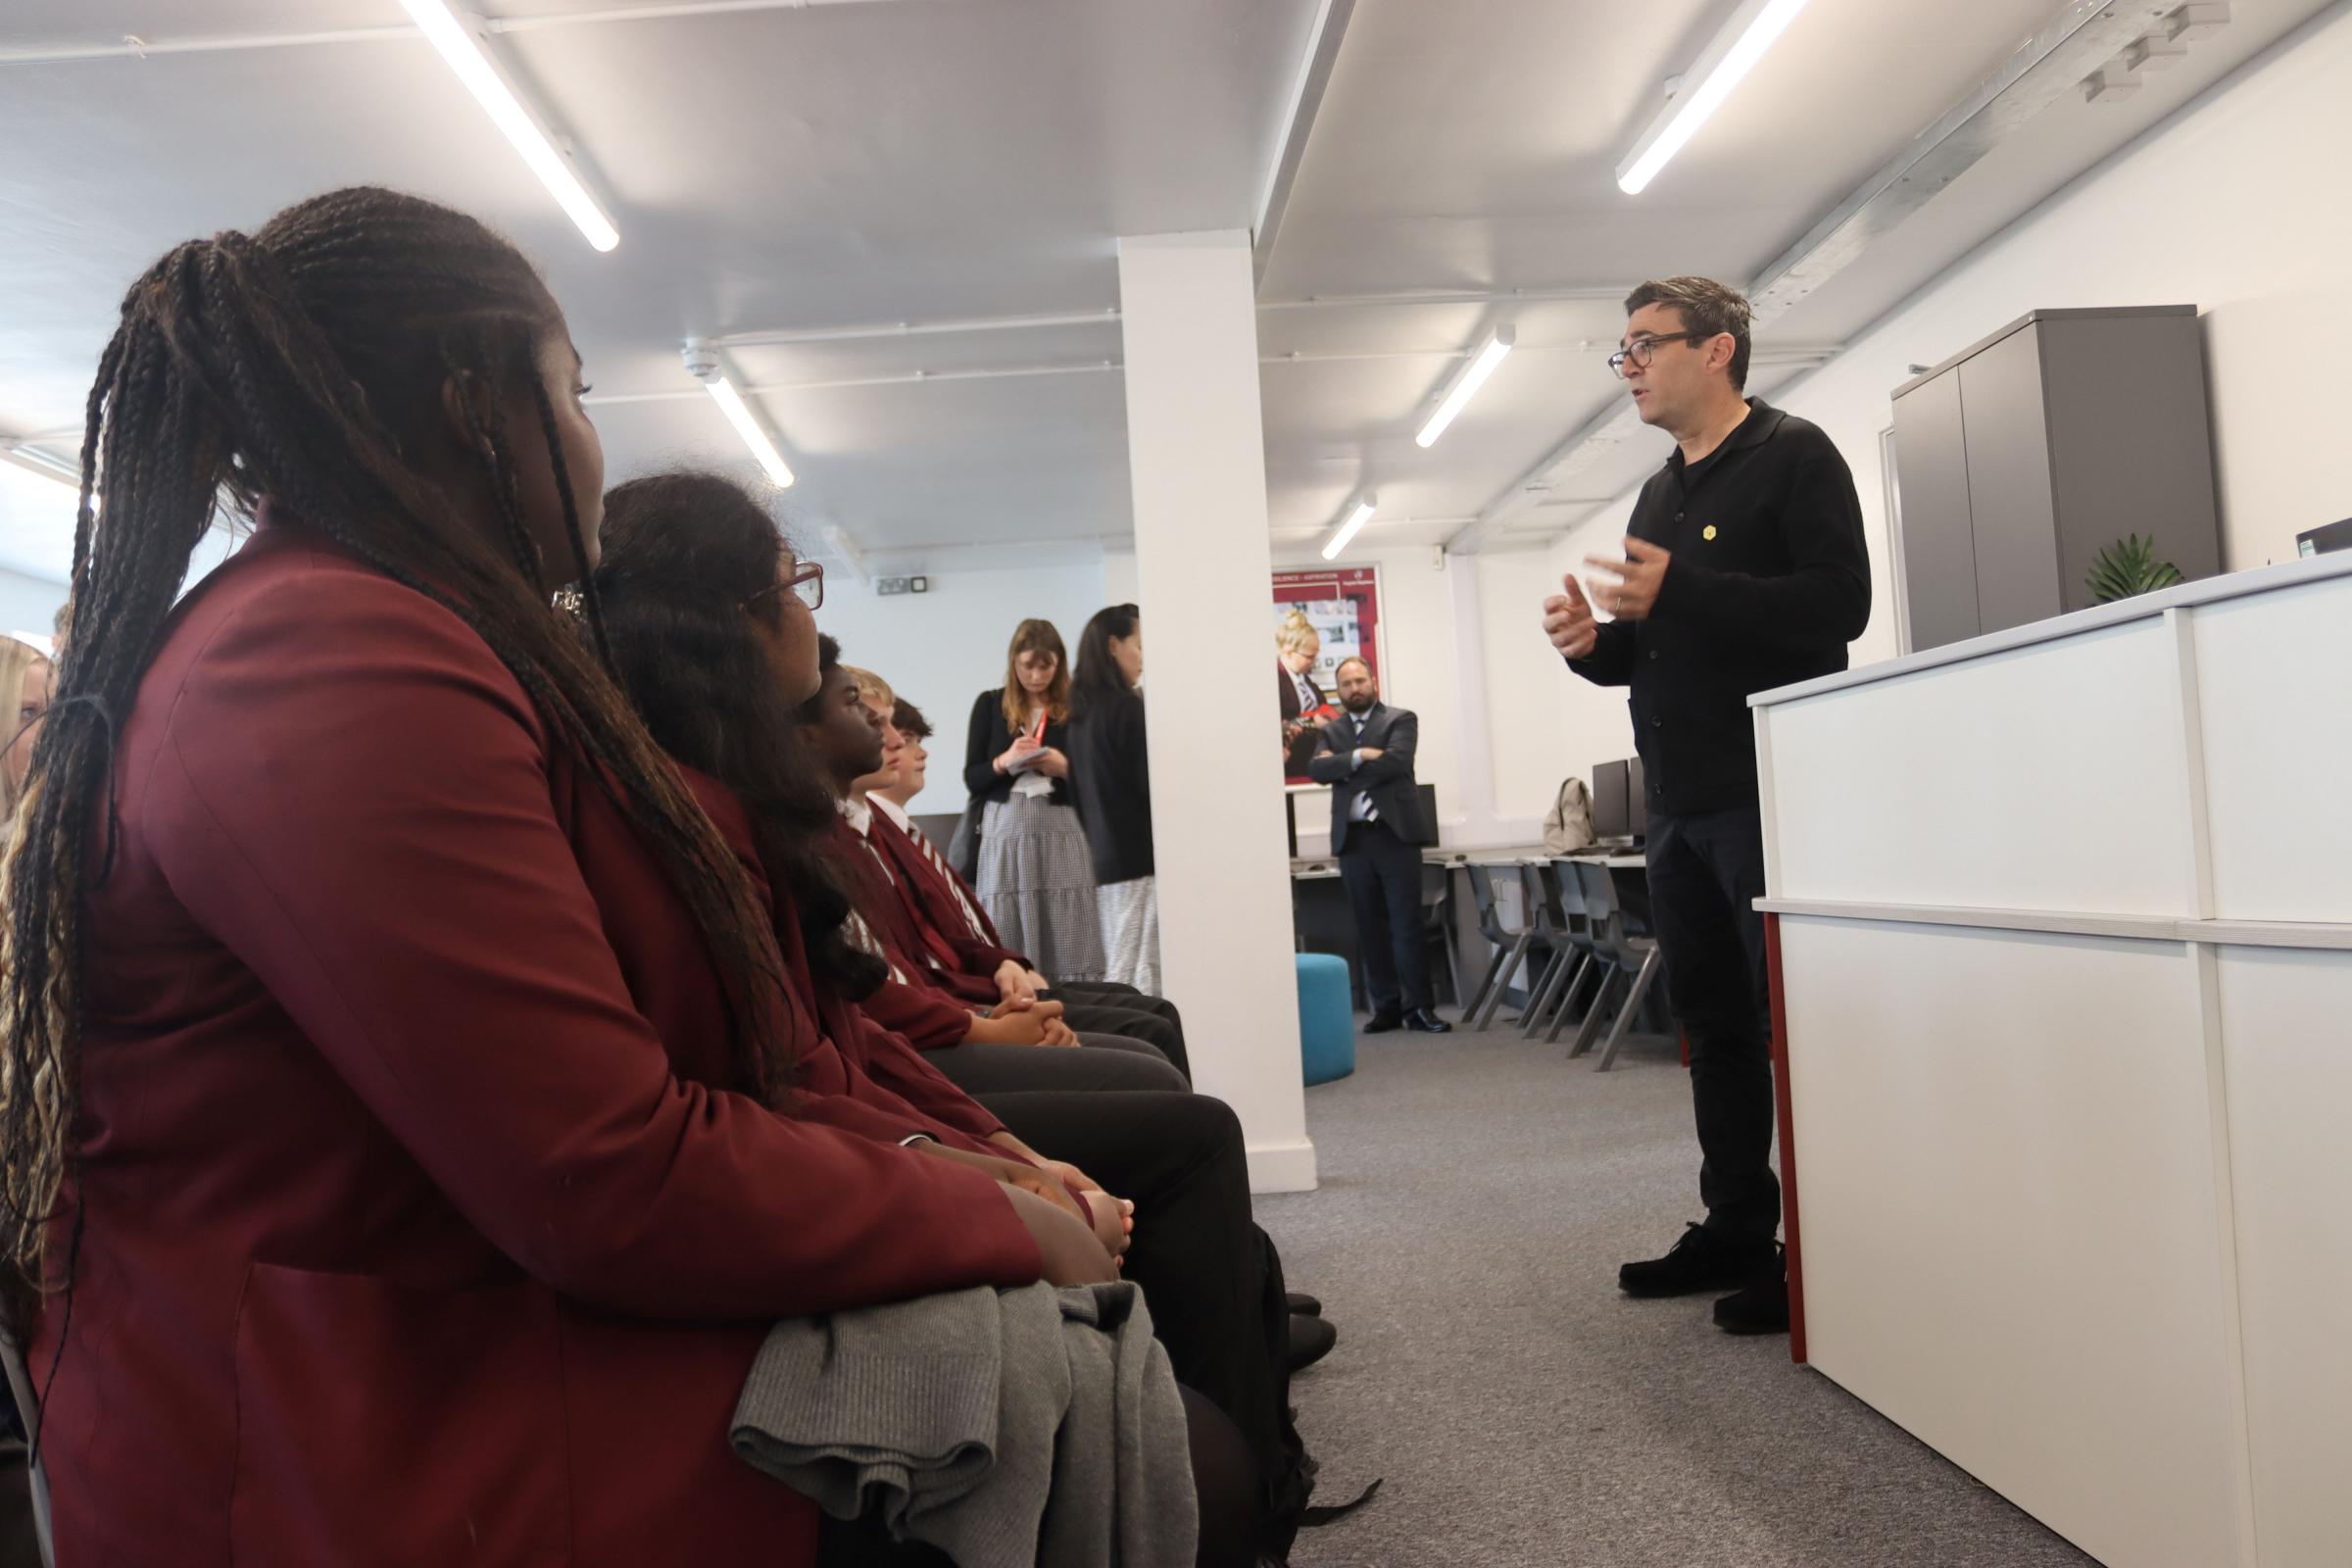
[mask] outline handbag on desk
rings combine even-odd
[[[1560,785],[1554,804],[1546,813],[1542,842],[1548,853],[1559,855],[1593,846],[1596,841],[1592,820],[1590,791],[1583,777],[1571,776]]]

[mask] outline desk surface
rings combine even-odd
[[[1558,856],[1538,847],[1469,850],[1425,847],[1422,853],[1424,863],[1444,866],[1449,869],[1473,866],[1506,867],[1547,863],[1560,858],[1593,860],[1612,869],[1643,869],[1646,864],[1645,855],[1638,850],[1599,855],[1589,852]],[[1295,858],[1290,861],[1290,872],[1294,881],[1336,878],[1340,873],[1336,858],[1327,856]]]
[[[2172,609],[2186,609],[2352,575],[2352,551],[2295,560],[2186,582],[2176,587],[2106,604],[1751,695],[1747,700],[1750,708],[1765,708],[1849,688],[1887,681],[1903,675],[2091,632],[2130,621],[2160,616]]]

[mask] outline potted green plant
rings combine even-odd
[[[2112,602],[2174,586],[2184,580],[2176,565],[2156,558],[2154,538],[2132,535],[2114,543],[2097,553],[2085,582],[2095,602]]]

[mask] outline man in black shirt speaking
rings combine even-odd
[[[1679,448],[1640,493],[1621,559],[1594,557],[1592,597],[1572,573],[1544,607],[1544,631],[1577,673],[1601,685],[1626,685],[1646,786],[1648,887],[1674,1014],[1688,1038],[1706,1217],[1660,1258],[1623,1266],[1620,1287],[1638,1297],[1738,1289],[1715,1304],[1715,1322],[1734,1333],[1787,1329],[1786,1274],[1776,1243],[1781,1198],[1770,1155],[1774,1121],[1763,921],[1752,903],[1766,891],[1750,693],[1846,668],[1848,645],[1869,621],[1870,580],[1858,500],[1846,464],[1820,427],[1742,395],[1750,352],[1750,308],[1736,291],[1702,277],[1644,283],[1628,298],[1629,325],[1610,367],[1626,381],[1643,421],[1671,433]]]

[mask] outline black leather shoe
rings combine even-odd
[[[1714,1323],[1725,1332],[1737,1335],[1759,1335],[1789,1332],[1790,1325],[1785,1251],[1776,1247],[1771,1263],[1742,1289],[1716,1301],[1713,1310]]]
[[[1674,1247],[1662,1258],[1625,1263],[1619,1271],[1619,1286],[1626,1294],[1642,1298],[1674,1297],[1741,1286],[1753,1280],[1768,1263],[1774,1244],[1759,1238],[1748,1238],[1691,1223]]]
[[[1288,1309],[1294,1314],[1315,1317],[1322,1316],[1322,1304],[1318,1298],[1305,1293],[1293,1291],[1288,1293],[1286,1298]]]
[[[1439,1034],[1450,1032],[1452,1025],[1428,1008],[1416,1008],[1404,1013],[1402,1020],[1403,1026],[1416,1032]]]
[[[1336,1328],[1319,1317],[1295,1313],[1290,1317],[1287,1358],[1288,1371],[1297,1373],[1324,1358],[1336,1345],[1339,1336]]]
[[[1394,1010],[1381,1010],[1374,1013],[1362,1027],[1365,1034],[1376,1034],[1394,1031],[1401,1026],[1403,1021],[1402,1015]]]

